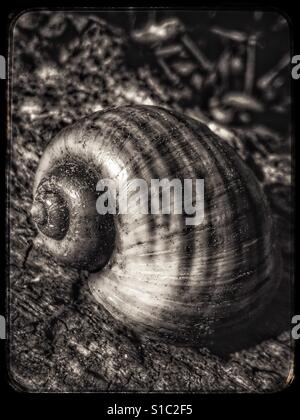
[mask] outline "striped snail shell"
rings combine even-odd
[[[152,106],[123,106],[98,112],[64,129],[50,142],[40,161],[35,180],[32,215],[38,228],[37,245],[52,255],[57,261],[91,271],[89,283],[92,294],[113,316],[138,333],[175,343],[196,344],[247,325],[266,305],[276,288],[276,281],[274,275],[274,246],[272,222],[267,202],[255,177],[230,146],[213,134],[206,125],[172,111]],[[119,181],[125,174],[128,180],[134,178],[143,179],[149,184],[152,179],[204,179],[205,187],[204,199],[205,211],[202,223],[192,226],[186,225],[186,214],[112,214],[100,215],[96,208],[97,193],[96,186],[99,179],[107,178]]]

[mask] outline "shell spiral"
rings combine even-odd
[[[175,112],[158,107],[142,106],[124,106],[98,112],[62,130],[50,143],[42,157],[37,171],[34,188],[33,216],[39,231],[37,243],[60,262],[87,269],[91,272],[89,282],[92,294],[113,316],[138,332],[164,340],[181,343],[197,343],[247,324],[263,309],[275,290],[273,225],[266,199],[255,177],[230,146],[216,136],[204,124]],[[125,176],[129,180],[134,178],[144,179],[149,186],[151,179],[204,179],[204,221],[198,225],[185,225],[186,214],[134,214],[99,215],[96,209],[96,184],[101,177],[119,180]]]

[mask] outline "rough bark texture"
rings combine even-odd
[[[19,18],[14,30],[12,69],[12,128],[9,173],[10,200],[9,205],[10,240],[9,291],[9,348],[8,359],[11,381],[19,388],[29,391],[221,391],[238,391],[242,392],[273,391],[283,388],[291,379],[293,361],[289,328],[291,299],[291,213],[290,190],[290,147],[288,122],[282,131],[245,128],[236,130],[237,137],[227,139],[258,176],[269,198],[278,228],[278,241],[281,257],[281,284],[271,304],[263,315],[248,332],[225,343],[206,348],[177,347],[154,342],[138,336],[117,322],[95,302],[88,289],[87,282],[88,273],[60,266],[37,252],[31,244],[36,232],[29,215],[32,202],[32,188],[36,167],[47,143],[61,128],[83,116],[107,106],[128,103],[143,103],[163,105],[203,119],[198,107],[191,106],[177,95],[193,95],[195,89],[186,84],[170,88],[146,63],[135,68],[128,65],[127,52],[130,41],[121,30],[114,29],[98,18],[85,15],[32,13]]]

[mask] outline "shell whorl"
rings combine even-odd
[[[35,190],[35,196],[31,213],[39,231],[39,235],[36,240],[36,246],[44,249],[54,257],[64,263],[92,271],[99,269],[107,263],[113,249],[115,233],[113,217],[109,214],[105,217],[98,214],[94,205],[97,195],[94,186],[97,180],[97,173],[81,161],[70,158],[58,161],[51,168]]]
[[[40,231],[38,241],[58,260],[94,271],[89,278],[91,291],[98,301],[114,316],[138,331],[164,339],[182,343],[196,343],[204,339],[247,323],[264,308],[276,286],[273,274],[274,266],[272,232],[272,222],[267,202],[256,178],[231,148],[201,123],[178,113],[157,107],[141,106],[125,106],[96,113],[61,131],[49,145],[41,159],[34,186],[35,206],[35,218]],[[129,179],[142,178],[149,184],[151,179],[200,178],[205,181],[205,219],[200,225],[186,226],[184,214],[134,214],[101,216],[96,213],[96,183],[101,178],[121,179],[125,176]],[[63,221],[61,238],[49,237],[45,231],[46,211],[40,203],[45,201],[45,191],[60,203],[53,208]]]

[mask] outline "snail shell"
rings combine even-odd
[[[98,112],[62,130],[50,143],[42,157],[36,174],[32,214],[39,231],[36,243],[60,262],[90,270],[89,284],[93,295],[113,316],[138,332],[167,341],[195,344],[247,325],[266,305],[277,285],[273,275],[274,263],[274,247],[272,222],[267,202],[255,177],[233,150],[200,122],[163,108],[146,106],[124,106]],[[133,214],[99,215],[96,209],[96,184],[101,178],[120,179],[125,175],[128,179],[141,178],[150,183],[150,179],[175,178],[183,179],[200,178],[205,181],[205,215],[202,224],[187,226],[184,214]]]

